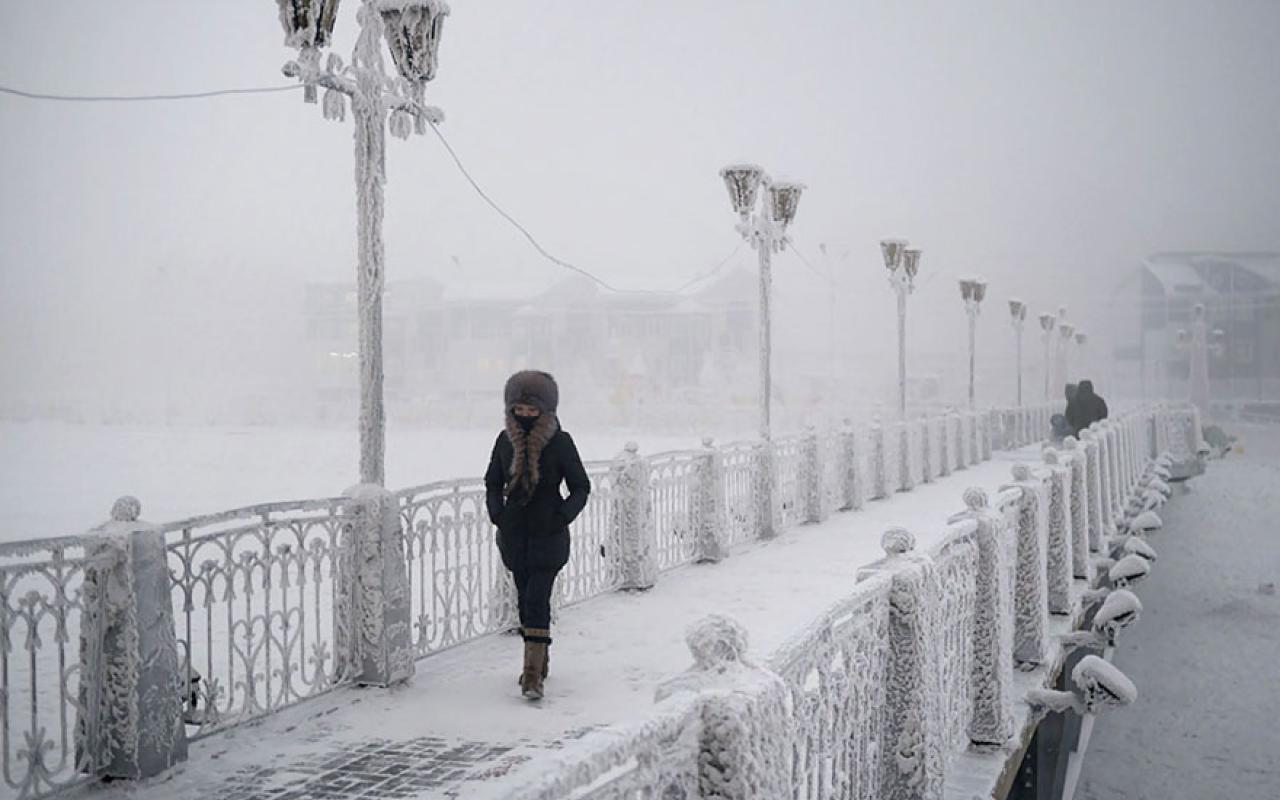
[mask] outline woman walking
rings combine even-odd
[[[520,622],[524,645],[524,658],[520,681],[523,696],[541,700],[548,669],[550,637],[550,598],[557,573],[567,563],[570,549],[569,526],[584,508],[592,487],[571,436],[560,427],[556,413],[560,391],[552,375],[542,371],[520,371],[509,378],[504,389],[505,427],[496,439],[485,478],[488,514],[497,531],[497,542],[504,566],[511,572],[517,590]],[[561,483],[568,485],[568,498],[561,497]]]

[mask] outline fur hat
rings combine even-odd
[[[558,387],[553,376],[547,372],[532,370],[524,370],[514,374],[507,380],[504,390],[505,407],[509,412],[515,404],[527,404],[535,407],[545,414],[555,414],[558,406],[559,394]]]

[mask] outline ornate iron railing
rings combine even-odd
[[[193,739],[276,711],[334,688],[346,680],[336,652],[341,627],[351,618],[336,608],[344,497],[319,500],[266,504],[160,525],[166,540],[179,653],[185,665],[188,692],[185,716]]]
[[[755,538],[758,529],[755,473],[757,462],[757,446],[751,443],[735,443],[722,448],[724,469],[726,521],[726,539],[729,546]]]
[[[804,521],[804,506],[803,499],[804,489],[809,479],[805,450],[806,442],[805,437],[786,437],[775,442],[776,476],[778,483],[778,500],[781,504],[781,517],[784,526],[792,526]]]
[[[451,647],[511,625],[506,586],[510,582],[495,543],[495,530],[488,517],[485,488],[482,480],[442,481],[397,492],[404,537],[410,596],[414,651],[418,658]]]
[[[685,451],[660,454],[648,458],[650,495],[652,511],[652,523],[656,528],[657,564],[661,571],[692,562],[697,554],[697,516],[699,489],[698,452]]]
[[[880,760],[892,757],[891,750],[880,738],[885,702],[885,683],[888,648],[889,581],[882,578],[862,583],[853,594],[830,609],[811,625],[780,648],[769,661],[767,666],[784,680],[790,697],[794,723],[790,779],[793,800],[821,800],[830,796],[874,800],[879,797]]]
[[[0,545],[0,757],[3,769],[3,787],[20,798],[40,797],[91,779],[95,768],[93,749],[80,746],[83,741],[96,741],[101,735],[103,641],[86,639],[81,629],[102,631],[105,626],[84,624],[90,616],[109,613],[105,575],[124,560],[123,545],[110,546],[93,536],[15,542]],[[86,581],[86,574],[96,571],[105,577]]]

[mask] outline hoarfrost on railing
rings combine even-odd
[[[785,681],[791,701],[794,725],[790,776],[794,800],[820,800],[834,796],[873,800],[878,796],[882,744],[879,739],[883,722],[885,669],[887,656],[888,580],[880,579],[861,583],[853,595],[832,607],[806,629],[778,650],[767,665]]]
[[[337,591],[344,497],[318,500],[268,504],[183,520],[159,526],[166,540],[179,655],[186,663],[185,685],[190,686],[184,718],[196,727],[191,737],[198,738],[243,721],[263,716],[331,689],[344,679],[336,655],[340,628],[351,619],[337,610]]]
[[[92,740],[100,735],[102,701],[97,691],[103,684],[102,641],[87,641],[81,633],[89,616],[108,614],[106,593],[98,589],[102,581],[85,581],[86,573],[108,571],[120,561],[123,552],[94,545],[92,537],[65,537],[0,544],[0,672],[4,681],[0,698],[0,737],[3,741],[3,786],[20,796],[38,797],[90,780],[95,766],[91,750],[80,746],[81,737]]]
[[[658,568],[665,570],[694,561],[698,551],[696,507],[694,499],[698,496],[697,452],[677,452],[655,455],[648,459],[653,523],[656,527]]]

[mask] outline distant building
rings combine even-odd
[[[590,390],[599,403],[623,404],[642,398],[645,403],[683,403],[699,392],[735,390],[754,399],[757,285],[755,274],[741,270],[727,273],[686,294],[611,293],[584,277],[568,277],[535,296],[509,292],[473,293],[452,290],[431,279],[388,283],[383,304],[385,394],[387,405],[411,416],[425,416],[434,407],[492,401],[495,390],[511,371],[529,366],[555,371],[562,384]],[[340,418],[353,412],[358,403],[356,292],[353,284],[317,283],[306,286],[304,313],[316,404],[325,418]]]
[[[1221,351],[1210,356],[1211,397],[1215,403],[1249,399],[1280,399],[1280,254],[1271,252],[1232,253],[1220,252],[1171,252],[1149,255],[1137,271],[1121,283],[1111,308],[1118,346],[1114,356],[1132,368],[1123,371],[1137,381],[1136,392],[1150,396],[1186,394],[1190,355],[1179,342],[1178,331],[1190,329],[1193,306],[1204,303],[1210,330],[1220,330]]]

